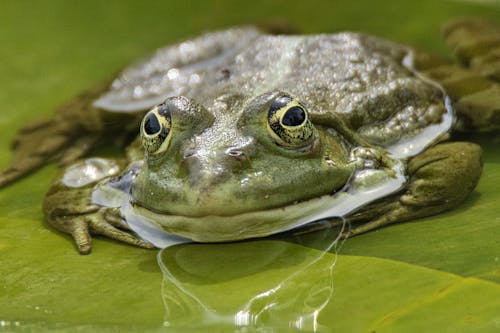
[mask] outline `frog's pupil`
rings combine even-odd
[[[304,122],[305,118],[306,117],[305,112],[302,108],[297,106],[294,106],[289,109],[286,112],[283,117],[282,121],[283,125],[290,126],[296,126],[300,125]]]
[[[146,117],[144,125],[145,134],[152,135],[157,133],[161,131],[160,124],[156,116],[152,113],[151,113],[146,116]]]

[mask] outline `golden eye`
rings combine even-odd
[[[278,145],[292,149],[298,149],[303,148],[311,144],[314,137],[314,128],[311,122],[309,121],[306,109],[298,101],[287,95],[283,95],[276,98],[271,104],[268,114],[268,128],[271,135]]]
[[[164,152],[168,147],[171,135],[171,115],[168,106],[164,102],[152,108],[145,116],[141,125],[141,134],[143,145],[148,154],[158,154]]]

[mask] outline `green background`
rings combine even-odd
[[[500,23],[500,2],[377,1],[198,1],[1,1],[0,7],[0,166],[6,166],[10,156],[8,144],[17,129],[33,119],[48,117],[57,106],[134,60],[161,46],[202,32],[234,25],[253,24],[290,23],[304,33],[350,30],[367,32],[443,54],[447,52],[439,37],[439,25],[448,18],[470,15],[488,17]],[[342,332],[500,332],[500,159],[498,134],[469,137],[484,147],[484,173],[476,190],[461,207],[448,213],[414,222],[397,225],[347,240],[339,252],[334,273],[335,294],[318,319],[327,330]],[[131,331],[162,330],[164,311],[161,295],[162,275],[156,261],[156,252],[134,248],[101,238],[95,239],[93,253],[85,257],[77,254],[69,237],[53,230],[44,223],[40,205],[44,194],[58,170],[54,164],[49,166],[0,191],[0,331],[86,331],[98,329],[102,331]],[[307,255],[318,251],[312,246],[293,245],[298,254]],[[266,274],[273,275],[275,270],[270,266]],[[204,265],[216,264],[207,260]]]

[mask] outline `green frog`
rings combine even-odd
[[[498,51],[500,32],[495,25],[475,19],[450,22],[444,29],[446,39],[460,60],[459,65],[410,47],[360,33],[305,35],[271,35],[249,26],[210,33],[160,49],[151,56],[124,69],[118,76],[83,93],[59,109],[52,120],[35,123],[20,130],[13,143],[14,157],[11,166],[0,175],[0,185],[4,185],[51,161],[58,161],[65,167],[46,195],[43,207],[48,222],[57,229],[72,236],[80,254],[91,252],[91,235],[102,235],[144,248],[161,247],[182,241],[221,242],[266,236],[298,228],[309,230],[335,224],[333,217],[341,217],[355,225],[343,237],[357,235],[386,225],[439,213],[454,207],[464,200],[477,184],[482,168],[480,147],[468,142],[447,142],[450,131],[497,131],[500,127],[499,74]],[[123,158],[82,158],[92,148],[105,142],[127,146]]]

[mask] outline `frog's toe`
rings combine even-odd
[[[12,143],[13,155],[10,166],[0,174],[0,187],[4,186],[40,167],[49,162],[57,159],[71,142],[73,137],[66,133],[68,130],[64,123],[58,122],[49,123],[45,122],[28,128],[33,130],[21,129]]]
[[[107,219],[93,216],[88,219],[89,228],[93,234],[97,234],[129,244],[144,248],[151,249],[155,248],[154,245],[144,241],[136,236],[130,233],[113,226]]]
[[[447,43],[461,62],[466,66],[480,73],[485,76],[496,80],[500,80],[500,62],[498,61],[500,52],[500,27],[496,24],[480,18],[463,18],[448,22],[443,28],[443,34]]]
[[[92,240],[88,228],[88,226],[84,219],[78,218],[73,221],[71,230],[69,232],[73,238],[77,246],[77,248],[80,254],[88,254],[91,252],[92,244]]]
[[[129,231],[133,231],[130,227],[126,222],[122,216],[119,208],[109,208],[104,211],[104,219],[110,224],[114,227],[122,230]]]
[[[21,177],[23,173],[23,172],[16,168],[12,167],[10,167],[0,173],[0,187],[2,187],[8,184]]]
[[[71,235],[75,243],[80,254],[88,254],[91,252],[92,244],[92,239],[89,230],[88,224],[86,220],[86,216],[81,215],[79,216],[59,216],[49,220],[49,224],[50,223],[60,231]]]

